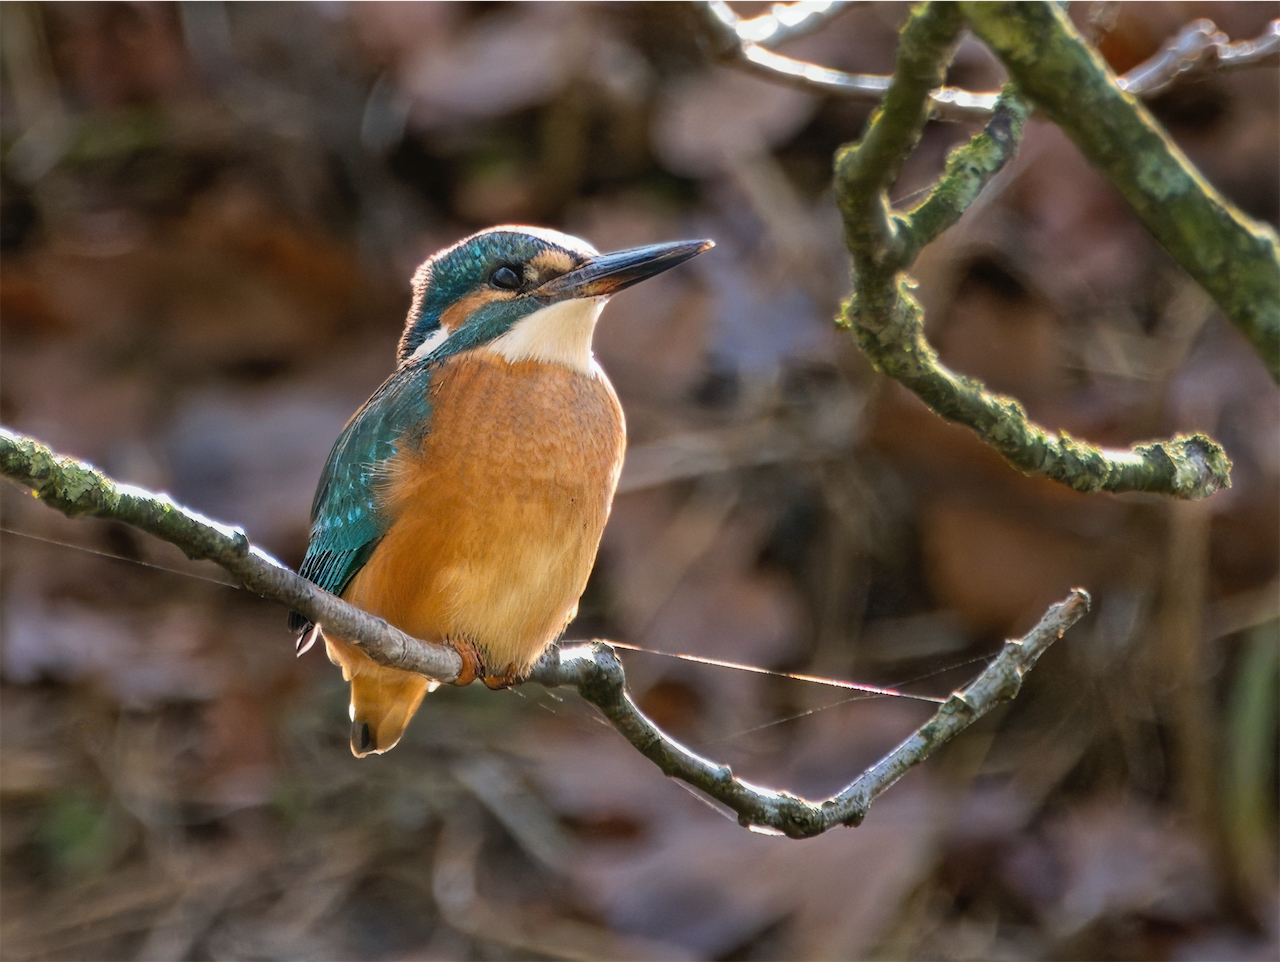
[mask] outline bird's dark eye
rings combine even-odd
[[[503,265],[496,269],[490,277],[490,284],[497,288],[508,290],[516,290],[522,285],[522,268],[515,265]]]

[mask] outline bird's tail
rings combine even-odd
[[[325,635],[325,643],[330,660],[342,669],[344,678],[351,683],[351,750],[356,757],[363,757],[372,753],[383,753],[396,745],[432,684],[428,678],[419,674],[385,667],[376,663],[356,646]]]

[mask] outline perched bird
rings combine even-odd
[[[520,679],[573,618],[592,567],[621,469],[625,444],[624,418],[617,397],[591,351],[594,326],[609,295],[679,264],[714,245],[704,240],[658,244],[603,255],[578,238],[543,229],[509,226],[484,230],[430,257],[415,274],[413,299],[399,347],[397,369],[345,426],[330,454],[313,501],[310,543],[300,574],[414,636],[452,646],[464,659],[460,686],[478,677],[494,688]],[[351,685],[352,752],[359,757],[395,746],[432,683],[423,675],[382,667],[349,642],[324,632],[327,651]],[[304,632],[313,627],[295,612],[290,626]]]

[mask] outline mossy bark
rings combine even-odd
[[[93,516],[121,521],[178,546],[191,559],[214,561],[256,594],[281,602],[360,647],[380,664],[417,672],[446,683],[458,678],[462,665],[460,656],[449,647],[416,639],[312,584],[251,544],[244,531],[214,522],[173,502],[168,497],[114,481],[92,465],[56,454],[41,442],[0,428],[0,475],[32,488],[34,496],[70,517]]]
[[[967,2],[958,4],[977,35],[998,55],[1021,90],[1072,139],[1095,167],[1114,185],[1153,235],[1205,289],[1260,353],[1274,377],[1280,380],[1280,243],[1274,230],[1250,220],[1207,183],[1137,98],[1122,90],[1100,55],[1085,43],[1063,9],[1050,2]]]
[[[855,291],[839,317],[876,368],[908,387],[939,415],[969,427],[1022,472],[1047,477],[1084,492],[1141,491],[1191,499],[1202,498],[1229,484],[1230,463],[1221,447],[1203,434],[1151,442],[1122,451],[1107,451],[1033,423],[1017,400],[989,393],[979,381],[956,374],[944,367],[924,335],[923,312],[911,291],[915,283],[904,274],[921,248],[956,221],[1016,150],[1029,110],[1016,85],[1005,89],[985,130],[949,156],[944,174],[929,196],[910,213],[893,213],[887,194],[930,114],[930,92],[941,85],[963,25],[961,5],[935,2],[916,7],[902,30],[892,84],[861,141],[841,149],[835,157],[835,192],[844,220],[846,242],[853,261]]]

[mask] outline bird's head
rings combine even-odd
[[[581,239],[550,230],[520,226],[504,226],[481,231],[430,257],[414,277],[414,297],[399,348],[401,365],[425,357],[437,358],[484,346],[512,360],[538,360],[588,370],[591,364],[591,335],[602,307],[610,295],[677,265],[714,245],[710,240],[672,242],[601,254]]]

